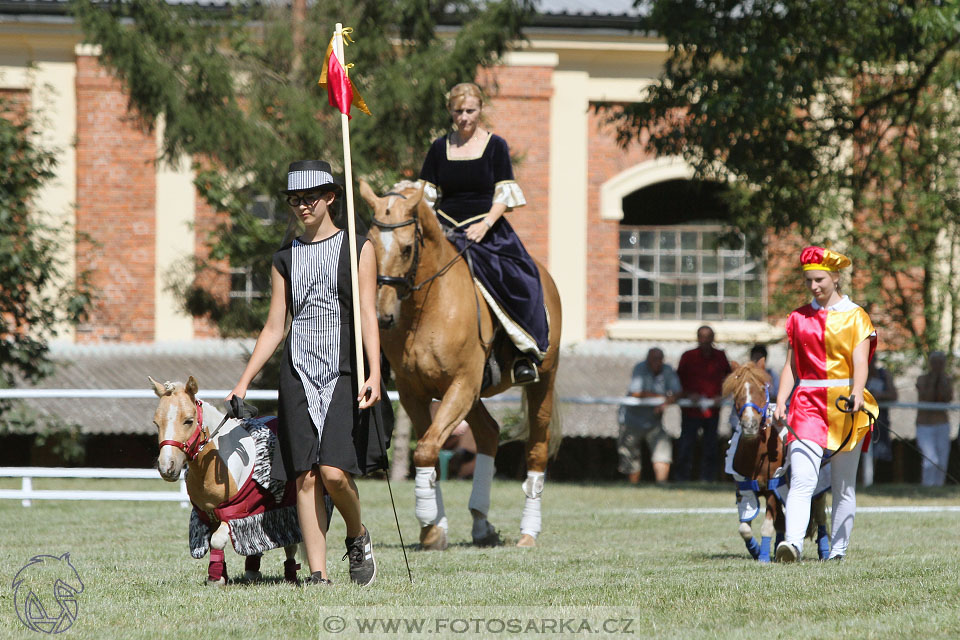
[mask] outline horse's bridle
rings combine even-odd
[[[186,442],[175,440],[164,440],[159,443],[160,448],[167,445],[173,446],[182,450],[186,455],[187,459],[191,462],[195,460],[204,447],[211,439],[206,437],[201,440],[204,432],[202,408],[201,402],[197,399],[196,403],[197,411],[197,423],[194,432]]]
[[[414,232],[413,260],[410,267],[404,276],[385,276],[377,274],[377,286],[391,286],[396,288],[398,299],[402,301],[409,297],[412,293],[421,288],[425,282],[415,286],[415,277],[418,269],[420,248],[423,244],[423,237],[416,210],[414,210],[410,219],[397,223],[388,223],[377,220],[375,216],[371,218],[373,225],[381,229],[391,230],[414,224]],[[389,192],[382,197],[395,196],[406,199],[402,194],[395,192]]]
[[[738,420],[742,420],[743,413],[748,408],[753,408],[760,416],[760,428],[762,428],[765,424],[770,401],[770,395],[769,391],[770,387],[768,384],[764,384],[765,398],[765,404],[761,407],[751,401],[749,401],[740,407],[737,413]]]
[[[377,220],[375,216],[371,219],[372,224],[381,229],[391,230],[414,224],[414,234],[413,257],[411,265],[406,274],[402,276],[385,276],[377,274],[377,286],[391,286],[396,288],[398,298],[401,302],[437,278],[445,274],[456,261],[460,259],[470,246],[475,243],[471,240],[467,240],[466,244],[449,262],[419,284],[415,284],[415,279],[419,264],[420,248],[425,243],[417,212],[414,208],[411,219],[396,223],[388,223]],[[406,199],[402,194],[395,192],[388,192],[382,197],[395,196]]]
[[[177,440],[164,440],[159,443],[160,448],[167,445],[173,446],[182,450],[190,462],[194,461],[202,451],[207,444],[212,441],[214,437],[230,417],[229,412],[225,415],[218,426],[209,436],[203,437],[205,429],[203,423],[203,414],[202,405],[200,400],[195,400],[197,411],[197,423],[194,432],[186,442],[182,442]]]

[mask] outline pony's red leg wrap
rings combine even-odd
[[[245,571],[252,571],[256,572],[260,570],[261,562],[262,555],[256,554],[258,555],[249,555],[245,557]]]
[[[295,558],[287,558],[284,563],[284,577],[285,581],[295,583],[297,580],[297,573],[301,567],[299,563],[297,563]]]
[[[208,581],[217,581],[221,579],[228,580],[227,569],[225,560],[224,551],[219,549],[210,549],[210,561],[208,567]]]

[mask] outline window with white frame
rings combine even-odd
[[[267,297],[270,291],[270,274],[257,273],[249,266],[243,267],[234,267],[230,269],[231,284],[229,297],[250,302],[256,299]],[[250,214],[257,218],[265,225],[274,224],[276,220],[276,203],[274,198],[266,196],[255,196],[247,210]]]
[[[742,234],[736,234],[732,244],[726,228],[716,224],[687,224],[666,226],[620,226],[619,265],[619,315],[620,319],[655,320],[762,320],[765,315],[765,275],[762,263],[748,252]]]

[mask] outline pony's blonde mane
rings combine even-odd
[[[390,191],[399,192],[408,189],[419,189],[419,184],[417,181],[407,180],[402,180],[397,182],[391,187]]]
[[[728,376],[723,382],[722,391],[723,396],[736,396],[746,383],[757,385],[757,388],[761,389],[772,382],[771,378],[767,372],[752,361],[741,365]]]

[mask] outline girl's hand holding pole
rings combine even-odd
[[[372,376],[366,379],[363,389],[365,390],[358,397],[359,409],[363,410],[371,407],[379,402],[381,398],[380,381],[378,376]]]

